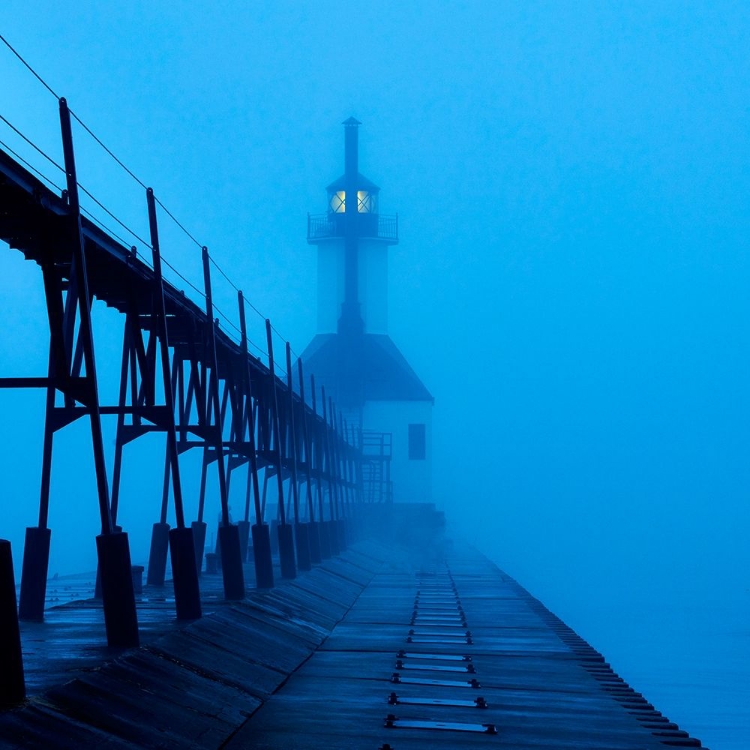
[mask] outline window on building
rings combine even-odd
[[[410,460],[424,460],[426,457],[426,428],[425,424],[408,424],[408,456]]]

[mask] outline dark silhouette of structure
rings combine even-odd
[[[278,490],[275,522],[282,577],[291,579],[320,560],[339,553],[355,535],[355,516],[362,497],[357,466],[361,450],[342,435],[342,421],[333,404],[323,402],[322,414],[317,413],[312,383],[313,408],[305,404],[303,379],[296,393],[292,386],[291,352],[287,349],[287,382],[276,377],[270,321],[266,321],[268,366],[248,353],[243,292],[238,292],[239,341],[219,328],[212,299],[211,256],[203,246],[203,309],[163,278],[157,217],[159,203],[149,187],[144,196],[149,221],[152,265],[82,215],[69,108],[65,99],[58,100],[67,189],[60,196],[4,152],[0,151],[0,239],[39,265],[43,278],[50,333],[49,366],[45,376],[0,379],[0,388],[43,388],[47,395],[38,525],[26,530],[19,612],[21,620],[43,620],[51,535],[48,519],[52,459],[55,433],[82,417],[90,421],[101,528],[97,541],[99,569],[97,591],[102,598],[108,644],[120,647],[138,646],[139,632],[128,536],[117,524],[125,446],[149,432],[166,434],[165,482],[151,542],[147,583],[163,587],[168,554],[171,558],[176,614],[183,621],[201,617],[199,581],[206,535],[204,505],[208,467],[216,464],[222,517],[219,529],[224,598],[238,601],[246,596],[243,566],[251,539],[258,587],[273,587],[271,532],[265,518],[265,494],[261,497],[258,472],[264,469],[264,483],[275,476]],[[100,403],[92,324],[93,297],[125,315],[118,404]],[[183,507],[179,455],[197,447],[204,455],[197,520],[189,524]],[[15,643],[15,593],[11,556],[3,545],[1,574],[3,643]],[[243,521],[229,523],[228,476],[246,466],[247,490]],[[110,485],[104,458],[101,415],[117,416],[114,468]],[[7,701],[22,697],[22,671],[8,689]],[[173,530],[166,522],[171,488],[177,525]],[[2,664],[5,669],[19,672],[20,652]],[[306,484],[307,504],[300,501],[300,483]],[[321,517],[325,501],[329,518]]]

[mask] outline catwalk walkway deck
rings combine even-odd
[[[463,546],[426,561],[408,552],[370,544],[360,545],[270,592],[252,592],[245,603],[222,603],[219,578],[204,577],[203,587],[210,615],[186,627],[175,626],[168,608],[154,600],[142,603],[145,646],[116,655],[105,648],[103,628],[92,603],[70,603],[55,609],[48,625],[24,630],[25,643],[34,628],[39,642],[67,640],[67,659],[47,660],[52,651],[38,645],[29,655],[32,693],[38,693],[25,706],[0,715],[0,747],[47,747],[274,748],[402,750],[421,748],[566,748],[614,750],[700,746],[618,678],[599,655],[524,590],[481,555]]]

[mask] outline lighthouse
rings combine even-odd
[[[308,216],[307,242],[317,248],[317,333],[301,356],[306,373],[311,373],[343,413],[350,427],[360,428],[365,440],[388,446],[390,452],[387,469],[394,502],[431,502],[432,414],[434,399],[388,334],[388,249],[398,244],[398,216],[380,214],[380,188],[359,171],[358,139],[360,122],[352,117],[344,122],[344,174],[326,187],[326,213]]]

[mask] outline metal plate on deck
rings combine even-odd
[[[452,623],[456,622],[461,623],[466,622],[465,618],[461,615],[457,614],[444,614],[440,615],[429,612],[422,612],[419,610],[415,610],[413,619],[417,620],[421,620],[424,622],[443,622]]]
[[[404,677],[399,672],[392,673],[391,682],[398,684],[409,684],[431,686],[451,687],[472,688],[480,688],[481,686],[478,680],[474,679],[463,681],[446,680],[422,678],[410,677]]]
[[[436,654],[426,653],[409,653],[402,650],[397,653],[397,658],[402,659],[409,658],[413,658],[425,660],[430,659],[448,661],[454,661],[471,662],[473,657],[466,655]]]
[[[409,636],[406,640],[407,643],[420,644],[430,644],[453,645],[460,643],[465,643],[469,645],[474,644],[471,638],[463,636],[459,638],[450,639],[446,638],[433,638],[427,637]]]
[[[400,696],[393,691],[389,696],[388,701],[389,705],[425,705],[455,707],[464,707],[485,709],[490,706],[483,697],[478,697],[472,700],[448,699],[441,699],[428,697],[414,696]]]
[[[411,660],[404,662],[399,659],[396,663],[396,669],[416,670],[427,671],[453,672],[468,673],[474,673],[475,670],[472,664],[467,663],[463,666],[458,666],[442,665],[427,663],[417,663]]]
[[[465,617],[459,613],[442,613],[424,612],[420,610],[415,610],[413,615],[414,619],[420,619],[437,621],[456,622],[461,622],[465,620]]]
[[[453,722],[446,722],[426,721],[406,719],[400,719],[392,715],[388,715],[385,720],[384,725],[387,728],[440,730],[470,732],[489,734],[497,734],[497,727],[493,724],[476,724]]]
[[[455,622],[439,622],[436,620],[412,620],[409,624],[415,628],[453,628],[456,630],[466,630],[466,623],[459,620]]]

